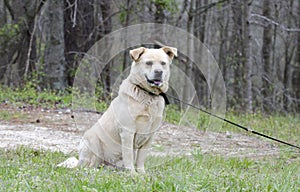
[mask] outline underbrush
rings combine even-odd
[[[65,92],[58,91],[54,91],[45,89],[46,90],[38,90],[33,84],[29,83],[24,86],[20,88],[14,88],[4,87],[0,85],[0,104],[4,104],[11,105],[18,107],[30,106],[34,107],[51,108],[67,108],[71,106],[72,100],[72,95],[68,88]]]
[[[40,91],[35,84],[28,83],[22,87],[18,88],[14,88],[4,87],[0,85],[0,105],[10,105],[14,106],[18,108],[38,108],[57,109],[72,108],[74,103],[74,97],[80,98],[81,105],[86,106],[87,101],[96,111],[102,111],[106,110],[108,105],[104,102],[94,96],[90,98],[90,95],[86,94],[87,95],[80,94],[78,90],[75,90],[71,88],[67,88],[66,90],[62,91],[57,91],[45,89]],[[75,105],[79,102],[75,101]]]
[[[22,147],[14,150],[0,150],[0,191],[299,191],[300,185],[300,168],[299,159],[290,159],[290,156],[284,155],[275,159],[268,159],[257,161],[248,159],[226,158],[215,156],[203,155],[197,150],[191,157],[152,157],[148,158],[146,167],[148,167],[146,175],[132,175],[128,172],[105,167],[100,169],[82,168],[69,169],[63,168],[57,168],[55,165],[67,158],[64,154],[57,152],[39,151]],[[154,167],[150,166],[152,161],[161,162],[160,164]]]

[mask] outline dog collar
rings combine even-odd
[[[165,105],[169,105],[170,103],[168,99],[166,94],[163,92],[159,93],[158,95],[151,92],[138,85],[136,85],[137,87],[147,93],[152,96],[162,96],[165,102]]]

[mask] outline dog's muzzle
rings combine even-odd
[[[163,85],[163,81],[161,75],[158,77],[155,75],[155,78],[151,79],[150,79],[145,75],[147,82],[151,85],[149,86],[156,87],[161,87]]]

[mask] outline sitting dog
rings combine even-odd
[[[79,158],[78,163],[73,157],[73,164],[80,166],[97,167],[103,165],[112,165],[131,170],[131,172],[138,172],[145,173],[144,165],[147,154],[155,132],[159,127],[162,121],[165,104],[164,99],[160,94],[167,92],[169,85],[170,69],[170,65],[174,57],[177,56],[177,49],[172,47],[165,46],[159,49],[149,49],[142,47],[136,49],[130,50],[130,57],[133,60],[129,76],[121,83],[119,90],[118,95],[111,103],[108,109],[101,117],[96,124],[86,131],[80,144],[79,148]],[[57,166],[65,166],[70,167],[66,161]]]

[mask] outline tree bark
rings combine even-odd
[[[64,17],[64,27],[65,49],[65,56],[67,64],[67,74],[68,84],[73,85],[74,71],[78,66],[79,62],[83,56],[82,52],[83,53],[87,52],[96,42],[106,34],[110,33],[112,28],[111,11],[110,7],[112,2],[108,0],[97,1],[95,0],[89,0],[85,1],[81,0],[71,0],[65,1],[64,8],[65,8]]]
[[[24,83],[24,74],[26,74],[26,70],[31,71],[34,67],[36,60],[35,45],[35,33],[34,29],[35,23],[35,19],[39,16],[41,9],[44,5],[44,1],[34,0],[36,1],[32,1],[10,0],[12,1],[5,0],[4,3],[6,10],[9,12],[9,16],[5,19],[7,19],[7,26],[11,29],[17,26],[17,30],[11,31],[6,35],[12,35],[9,33],[16,33],[11,37],[9,37],[9,40],[2,51],[0,52],[2,57],[4,56],[6,65],[3,68],[1,73],[5,72],[3,77],[0,77],[4,79],[4,83],[9,86],[18,86]]]
[[[131,12],[132,11],[131,6],[131,0],[126,0],[126,10],[124,10],[125,14],[125,16],[124,21],[122,25],[123,27],[127,27],[129,25]],[[130,58],[128,52],[129,51],[125,51],[123,55],[123,62],[122,71],[123,71],[128,67],[130,66]],[[126,48],[128,43],[127,40],[127,35],[128,37],[127,30],[124,35],[124,44]]]
[[[237,109],[238,107],[243,108],[243,98],[244,98],[243,94],[244,82],[242,78],[243,76],[244,58],[243,35],[243,11],[242,13],[243,1],[241,0],[237,0],[236,3],[232,4],[232,10],[233,16],[232,14],[233,26],[231,39],[230,46],[230,69],[233,76],[230,77],[230,80],[234,82],[231,84],[233,93],[227,95],[231,95],[231,99],[228,101],[232,104],[230,105],[235,105]],[[240,106],[236,105],[240,103]]]
[[[269,22],[266,26],[265,25],[263,30],[262,49],[262,61],[263,69],[262,80],[263,84],[262,84],[263,108],[264,111],[269,111],[271,106],[272,106],[272,98],[271,100],[272,94],[272,81],[273,83],[272,76],[271,65],[270,61],[271,57],[272,41],[272,28],[270,23]],[[263,16],[267,18],[271,18],[271,13],[270,0],[264,0],[263,3]]]
[[[199,101],[201,105],[210,106],[210,93],[208,87],[207,81],[203,75],[199,70],[195,69],[194,68],[193,75],[194,83],[197,94],[202,96],[198,97]],[[202,13],[195,14],[194,17],[194,35],[203,43],[205,42],[205,38],[207,21],[207,12],[200,12]],[[201,9],[201,7],[208,4],[208,0],[196,0],[195,5],[195,10],[194,12]],[[202,54],[202,46],[200,46],[200,50],[195,50],[193,51],[199,54]],[[200,63],[205,62],[201,60],[199,60],[201,61],[196,61]]]
[[[187,51],[188,55],[187,62],[185,69],[185,80],[184,85],[183,98],[187,99],[191,99],[191,94],[190,96],[191,91],[190,89],[189,82],[192,78],[192,74],[193,64],[191,59],[189,58],[193,58],[194,50],[195,52],[194,47],[191,35],[193,35],[194,33],[194,16],[195,4],[195,0],[191,0],[190,2],[188,14],[187,29],[187,31],[190,35],[188,36],[187,43]]]
[[[253,103],[252,84],[252,76],[253,66],[251,58],[251,38],[250,29],[249,16],[250,10],[249,4],[245,3],[243,7],[243,21],[244,19],[243,26],[243,40],[244,38],[243,46],[244,52],[243,56],[245,61],[244,74],[245,86],[246,84],[245,91],[245,96],[244,98],[246,110],[247,112],[252,113],[253,111]]]
[[[295,107],[298,112],[300,112],[300,88],[299,84],[300,80],[300,33],[297,33],[297,48],[296,57],[296,61],[295,61],[297,69],[296,68],[293,82],[293,88],[295,92],[296,98],[298,99],[298,103]],[[300,29],[300,1],[298,1],[297,16],[297,28]]]
[[[47,27],[45,24],[46,32],[46,41],[45,64],[45,77],[44,86],[51,89],[60,90],[64,90],[67,85],[65,69],[66,69],[65,52],[64,29],[63,10],[64,12],[63,2],[60,0],[53,0],[48,2],[48,7],[47,12],[48,20]]]

